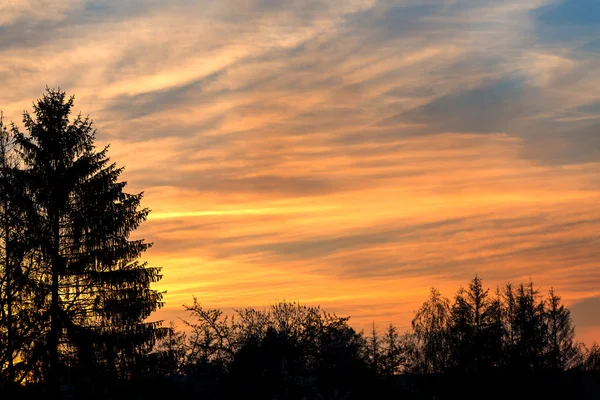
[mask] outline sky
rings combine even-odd
[[[144,205],[152,210],[148,220],[133,234],[155,244],[143,257],[150,265],[163,267],[164,278],[155,288],[166,291],[166,305],[155,317],[168,320],[186,317],[181,308],[195,296],[204,306],[214,308],[264,307],[285,299],[315,305],[351,318],[349,322],[360,330],[374,322],[383,329],[391,322],[404,330],[433,285],[449,298],[478,273],[487,287],[533,280],[543,295],[552,285],[571,309],[579,341],[600,341],[600,0],[223,0],[10,0],[0,2],[0,106],[6,119],[17,122],[49,85],[75,95],[75,109],[94,118],[99,146],[111,143],[109,157],[124,169],[128,192],[145,192]]]

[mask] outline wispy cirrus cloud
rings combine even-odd
[[[358,327],[373,320],[405,326],[432,284],[442,288],[447,296],[478,272],[490,286],[532,278],[546,291],[552,284],[574,308],[575,321],[583,326],[586,341],[600,331],[586,323],[591,308],[582,306],[598,296],[599,186],[600,116],[598,38],[599,25],[592,1],[507,0],[497,1],[452,0],[246,1],[83,0],[19,0],[0,6],[0,75],[3,79],[0,107],[14,121],[46,85],[59,86],[76,95],[76,106],[97,121],[99,142],[112,144],[110,156],[125,167],[131,190],[146,191],[145,204],[154,211],[137,234],[156,243],[146,258],[166,269],[161,287],[169,290],[164,318],[174,317],[193,294],[213,307],[261,306],[284,298],[316,303],[352,316]]]

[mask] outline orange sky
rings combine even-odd
[[[163,268],[164,278],[157,288],[168,290],[165,307],[156,318],[172,319],[182,315],[181,306],[197,296],[206,307],[263,307],[281,300],[300,300],[348,316],[358,329],[374,321],[383,328],[390,321],[404,328],[433,285],[448,297],[478,273],[489,287],[532,279],[545,293],[552,285],[572,309],[579,339],[589,343],[600,338],[600,208],[600,94],[599,21],[573,4],[599,8],[591,1],[504,0],[485,2],[466,0],[338,0],[318,1],[225,0],[216,2],[180,0],[14,0],[0,6],[0,109],[15,122],[47,86],[59,86],[76,96],[76,108],[95,118],[99,144],[111,143],[110,158],[125,167],[130,191],[146,191],[144,205],[153,210],[148,221],[135,234],[155,243],[144,259]]]

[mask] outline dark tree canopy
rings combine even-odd
[[[363,336],[348,325],[348,318],[342,318],[315,307],[306,306],[296,303],[277,303],[265,311],[248,308],[235,311],[234,317],[226,316],[219,310],[204,308],[195,300],[193,305],[186,307],[195,321],[188,323],[191,328],[189,356],[194,360],[195,369],[206,362],[226,372],[224,379],[226,398],[280,398],[293,399],[316,398],[354,398],[349,395],[360,393],[372,375],[365,360],[367,343]]]
[[[572,341],[574,329],[567,309],[552,289],[544,299],[531,282],[517,286],[507,285],[504,296],[499,288],[492,295],[477,275],[464,289],[459,289],[452,303],[433,287],[429,297],[415,313],[411,330],[401,335],[393,325],[380,334],[375,324],[366,332],[355,332],[347,323],[347,318],[339,318],[316,307],[303,306],[297,303],[278,303],[265,310],[246,308],[227,315],[221,310],[202,307],[197,301],[185,308],[195,320],[188,323],[189,337],[174,334],[164,341],[156,355],[157,370],[173,365],[171,379],[181,379],[203,387],[196,392],[213,399],[264,398],[306,399],[369,398],[385,399],[402,398],[424,399],[439,398],[480,398],[483,390],[490,399],[519,398],[577,398],[573,392],[598,370],[598,346],[588,349]],[[530,337],[537,337],[540,342],[533,342]]]
[[[33,113],[25,112],[23,116],[24,132],[13,126],[11,134],[19,161],[12,169],[22,188],[21,193],[6,194],[13,199],[18,198],[28,234],[23,244],[35,259],[30,265],[29,279],[33,281],[39,331],[35,361],[43,377],[39,377],[55,392],[66,368],[88,374],[93,371],[109,374],[123,374],[144,347],[150,348],[161,332],[156,323],[144,322],[162,303],[162,294],[150,287],[161,278],[159,269],[140,262],[138,257],[151,245],[141,240],[130,240],[130,235],[147,217],[149,209],[139,207],[143,194],[129,194],[124,191],[126,183],[118,180],[122,172],[107,156],[108,146],[99,150],[94,147],[95,131],[91,119],[79,115],[70,120],[74,101],[61,90],[47,89],[46,94],[33,105]]]
[[[460,287],[451,310],[450,320],[448,329],[451,358],[451,369],[472,371],[491,368],[499,363],[503,333],[501,318],[501,307],[499,298],[490,298],[488,289],[484,289],[480,278],[477,276],[470,282],[467,290]]]
[[[548,344],[546,354],[548,366],[557,370],[563,370],[574,366],[579,362],[576,344],[574,340],[575,334],[575,329],[571,319],[570,310],[561,303],[561,297],[555,293],[553,288],[551,288],[548,296],[545,315],[547,330],[547,338]]]
[[[442,296],[438,290],[432,287],[430,291],[430,296],[416,313],[412,323],[413,330],[418,343],[418,360],[415,360],[415,365],[419,365],[419,371],[429,373],[443,371],[447,366],[449,351],[447,329],[450,316],[450,304],[448,299]]]

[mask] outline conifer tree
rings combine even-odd
[[[514,323],[515,327],[516,339],[514,345],[515,362],[514,366],[521,369],[527,369],[536,371],[543,368],[543,356],[545,345],[545,338],[546,327],[544,319],[544,302],[538,299],[538,290],[534,288],[533,283],[530,281],[527,285],[521,284],[517,287],[515,301],[516,306],[515,313],[515,319]]]
[[[470,283],[467,293],[467,299],[472,311],[472,318],[473,324],[472,329],[473,333],[472,344],[472,352],[473,368],[477,370],[481,369],[488,368],[493,364],[493,350],[492,346],[495,340],[495,335],[497,335],[494,324],[494,304],[489,297],[489,289],[484,289],[482,279],[476,275]]]
[[[600,346],[598,343],[594,342],[590,349],[585,352],[583,364],[583,369],[587,371],[591,371],[600,372]]]
[[[460,287],[451,310],[449,329],[449,339],[452,343],[451,351],[452,355],[451,362],[454,368],[463,371],[484,369],[492,366],[495,358],[493,354],[495,349],[493,344],[499,340],[496,323],[498,318],[498,305],[489,298],[489,290],[483,288],[482,280],[477,275],[469,284],[467,291]]]
[[[503,315],[505,337],[504,344],[504,364],[508,366],[512,365],[517,357],[517,354],[515,353],[517,336],[516,317],[516,296],[514,287],[511,283],[507,283],[502,291],[503,301],[502,313]]]
[[[506,333],[504,324],[504,320],[502,298],[501,292],[499,287],[497,287],[494,297],[490,301],[488,310],[489,320],[489,326],[485,336],[485,342],[489,356],[489,367],[498,367],[502,366],[505,360],[504,350],[504,342],[506,339]]]
[[[14,232],[12,228],[13,218],[13,200],[10,195],[12,182],[10,151],[10,135],[0,115],[0,247],[0,370],[6,371],[5,376],[6,382],[0,382],[0,385],[12,385],[15,380],[14,364],[17,348],[16,344],[15,303],[15,296],[18,292],[16,274],[14,270],[14,262],[11,256],[11,245],[13,241]]]
[[[570,311],[561,302],[561,297],[555,293],[552,287],[547,298],[545,315],[547,330],[547,355],[548,367],[558,370],[563,370],[574,366],[574,362],[577,358],[578,353],[574,343],[575,330],[571,320]]]
[[[401,368],[405,362],[400,335],[396,327],[390,324],[387,331],[384,333],[383,342],[385,347],[383,353],[383,371],[384,375],[394,375],[401,372]]]
[[[119,371],[134,361],[138,350],[152,344],[161,331],[156,323],[145,323],[145,319],[161,305],[162,294],[149,286],[161,278],[159,268],[152,268],[138,261],[139,256],[151,245],[141,240],[130,240],[129,236],[147,217],[149,209],[140,209],[141,194],[129,194],[124,191],[126,183],[118,180],[123,170],[110,161],[107,156],[108,146],[98,151],[94,146],[95,132],[92,121],[79,115],[73,121],[69,119],[75,101],[60,90],[47,89],[45,94],[33,106],[33,114],[25,112],[23,118],[25,133],[15,129],[16,144],[21,155],[28,194],[32,205],[29,219],[40,255],[38,269],[40,286],[46,288],[45,292],[36,294],[44,298],[39,301],[46,310],[49,323],[42,360],[44,367],[44,380],[53,395],[58,390],[59,376],[68,362],[86,370],[104,366],[103,371]]]
[[[382,372],[382,364],[381,343],[381,339],[378,334],[376,326],[374,320],[372,324],[371,335],[367,339],[368,350],[371,367],[372,371],[377,375]]]
[[[455,296],[454,302],[451,308],[448,329],[448,339],[450,343],[450,362],[453,369],[460,370],[469,370],[473,367],[474,323],[474,315],[472,306],[468,300],[468,295],[464,289],[460,287]]]
[[[31,370],[30,360],[31,346],[39,334],[39,311],[35,307],[34,296],[35,290],[31,277],[33,261],[30,245],[31,233],[27,226],[23,187],[18,167],[19,159],[14,148],[14,135],[7,128],[0,115],[0,338],[0,367],[6,380],[5,384],[10,387],[26,378]]]

